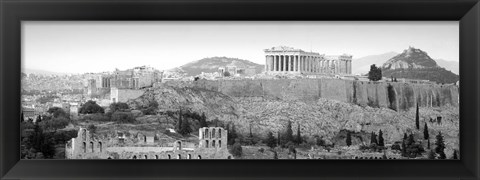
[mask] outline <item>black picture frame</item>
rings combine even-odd
[[[0,178],[5,179],[116,179],[276,179],[455,179],[480,179],[479,109],[480,85],[479,81],[480,5],[477,0],[297,0],[142,0],[138,1],[128,0],[0,0],[1,19],[0,104]],[[20,160],[20,139],[19,135],[20,97],[21,21],[25,20],[94,20],[137,20],[141,21],[162,20],[230,20],[234,21],[245,20],[253,21],[268,20],[301,20],[305,21],[328,20],[353,20],[357,21],[378,20],[438,21],[442,20],[459,21],[460,27],[460,146],[461,161],[391,160],[211,160],[176,160],[172,161],[164,160]]]

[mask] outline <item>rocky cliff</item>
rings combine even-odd
[[[420,107],[440,107],[446,105],[457,107],[459,98],[458,93],[458,86],[450,85],[419,84],[405,83],[364,82],[358,81],[335,79],[279,79],[275,80],[236,80],[214,81],[202,80],[194,82],[192,86],[219,92],[226,95],[234,97],[259,97],[274,100],[298,100],[308,102],[315,102],[321,98],[356,104],[361,106],[382,107],[387,107],[396,110],[408,110],[413,107],[418,103]]]

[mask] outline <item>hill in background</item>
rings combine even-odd
[[[239,68],[255,68],[256,72],[257,73],[261,73],[264,68],[264,65],[257,64],[250,61],[236,58],[224,57],[210,57],[208,58],[204,58],[184,65],[179,67],[181,70],[185,72],[187,76],[195,76],[201,74],[202,72],[206,73],[210,73],[217,72],[220,67],[231,66],[235,66]]]
[[[382,75],[385,77],[391,77],[413,79],[418,79],[434,81],[440,83],[454,83],[459,80],[459,76],[437,65],[436,61],[431,58],[427,53],[419,49],[410,47],[399,54],[393,57],[381,66],[382,68]]]

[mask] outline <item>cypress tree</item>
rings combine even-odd
[[[427,149],[430,149],[430,140],[428,138],[427,143]]]
[[[443,137],[441,134],[441,132],[438,132],[440,133],[436,136],[436,140],[435,145],[436,145],[435,150],[436,153],[441,154],[442,152],[444,153],[445,146],[444,142]]]
[[[274,137],[272,132],[269,132],[267,136],[266,144],[271,148],[275,148],[276,146],[276,142],[277,144],[275,137]]]
[[[452,159],[458,159],[457,150],[454,150]]]
[[[22,110],[21,114],[20,121],[23,122],[25,121],[24,114]]]
[[[181,128],[180,133],[181,134],[185,136],[186,135],[190,134],[191,132],[191,130],[189,122],[186,118],[185,121],[182,120]]]
[[[415,116],[416,126],[417,130],[419,130],[419,106],[417,102],[416,111],[416,118]]]
[[[297,144],[301,144],[302,142],[302,140],[300,130],[300,124],[297,123],[297,131],[296,142]]]
[[[408,136],[407,137],[406,131],[404,134],[403,141],[407,140]]]
[[[178,116],[179,114],[179,117],[175,128],[176,130],[176,132],[180,132],[182,127],[182,119],[183,113],[182,115],[182,110],[180,110]]]
[[[274,154],[273,159],[278,159],[278,155],[276,151],[273,151]]]
[[[204,112],[203,112],[201,117],[200,120],[200,127],[208,127],[206,120],[206,117]]]
[[[415,142],[413,134],[410,134],[408,138],[407,143],[406,145],[409,146],[413,145]]]
[[[280,146],[281,145],[281,141],[280,132],[277,132],[277,145]]]
[[[402,147],[401,151],[402,149],[401,155],[405,157],[407,156],[406,151],[406,145],[404,140],[402,143]]]
[[[42,120],[41,116],[39,115],[38,115],[36,120],[35,123],[40,123]]]
[[[347,134],[346,138],[346,142],[347,146],[350,146],[352,143],[350,131],[348,131]]]
[[[425,121],[424,129],[424,133],[423,131],[424,135],[424,139],[426,140],[429,139],[429,133],[427,124]]]
[[[381,130],[379,131],[378,144],[380,146],[384,146],[384,142],[383,133]]]
[[[376,144],[378,145],[378,143],[376,135],[373,131],[371,134],[371,144],[375,143]]]
[[[292,128],[291,121],[288,121],[287,127],[286,128],[285,139],[285,143],[292,142],[294,140],[293,137],[293,133]]]

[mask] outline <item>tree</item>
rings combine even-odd
[[[84,114],[89,114],[100,113],[104,113],[104,109],[97,104],[96,103],[95,101],[90,100],[88,101],[80,107],[79,112],[79,113]]]
[[[227,135],[228,141],[228,143],[229,145],[233,145],[235,142],[237,138],[237,134],[236,131],[234,123],[233,125],[232,123],[231,130],[229,130]],[[230,124],[228,124],[227,127],[228,130],[230,128]]]
[[[424,132],[423,130],[424,138],[425,140],[429,139],[429,135],[427,123],[425,121],[424,128]]]
[[[155,115],[157,114],[157,110],[159,105],[157,101],[153,100],[154,101],[150,101],[147,108],[142,109],[143,114],[148,115]]]
[[[427,149],[431,149],[430,146],[430,139],[427,139]]]
[[[300,125],[301,124],[297,123],[297,135],[295,141],[297,145],[302,143],[303,140],[302,139],[300,129]]]
[[[184,136],[190,134],[192,131],[191,127],[190,129],[190,124],[188,119],[186,119],[182,121],[181,128],[179,132],[181,134]]]
[[[87,126],[88,131],[91,133],[96,133],[96,131],[97,127],[93,124],[91,124]]]
[[[439,154],[439,158],[437,159],[446,159],[446,155],[442,150]]]
[[[377,68],[375,64],[372,64],[370,67],[370,71],[368,73],[368,79],[371,81],[377,81],[382,79],[382,72],[380,68]]]
[[[371,132],[371,142],[369,143],[373,144],[374,143],[378,145],[378,143],[376,135],[374,132]]]
[[[266,143],[268,147],[269,146],[271,148],[275,148],[276,146],[276,142],[277,144],[275,137],[274,137],[272,132],[269,132],[267,135]]]
[[[288,142],[290,143],[287,143],[289,151],[289,154],[293,154],[295,160],[296,158],[296,154],[297,152],[293,143],[292,142]]]
[[[410,146],[415,143],[415,140],[413,134],[410,134],[407,140],[407,141],[406,145],[409,146]]]
[[[178,115],[178,119],[177,123],[175,127],[175,131],[178,132],[180,132],[182,127],[182,119],[183,115],[182,110],[180,110]]]
[[[206,117],[204,112],[203,112],[201,117],[200,120],[200,127],[208,127],[206,120]]]
[[[401,155],[405,157],[407,156],[406,147],[407,149],[405,142],[406,141],[402,141],[402,148]]]
[[[113,102],[115,103],[111,103],[109,107],[110,111],[111,112],[122,111],[129,110],[129,108],[128,104],[120,102]]]
[[[394,79],[394,82],[398,82],[396,76]]]
[[[237,142],[232,146],[232,150],[231,148],[230,152],[234,157],[241,157],[243,153],[242,150],[242,148],[239,142]]]
[[[430,150],[428,154],[428,159],[435,159],[436,154],[435,153],[433,150]]]
[[[453,154],[452,159],[458,159],[457,150],[454,150]]]
[[[280,132],[277,132],[277,145],[280,146],[281,144],[281,139]]]
[[[407,140],[408,137],[406,132],[405,132],[403,137],[403,141]]]
[[[415,116],[416,129],[419,130],[419,106],[417,102],[416,111],[416,118]]]
[[[130,112],[123,112],[117,111],[112,114],[111,120],[116,122],[123,123],[134,123],[135,121],[135,119],[132,113]]]
[[[274,154],[273,159],[278,159],[278,155],[276,151],[273,151]]]
[[[380,129],[378,139],[378,145],[380,146],[384,146],[384,142],[383,133]]]
[[[350,131],[347,132],[346,141],[346,145],[349,147],[352,143],[351,135]]]
[[[444,153],[445,146],[444,142],[443,137],[441,134],[441,133],[440,131],[436,137],[436,139],[435,146],[436,144],[435,151],[435,152],[441,155],[442,151]]]
[[[50,108],[49,108],[47,112],[53,116],[55,118],[61,117],[68,118],[70,117],[68,115],[62,108],[58,107],[52,107]]]
[[[231,76],[230,72],[226,71],[223,73],[224,77],[228,77]]]
[[[47,120],[43,121],[39,123],[41,127],[45,130],[56,132],[58,129],[62,129],[66,127],[70,122],[70,120],[66,118],[61,116],[62,117],[52,118],[51,118]]]
[[[291,121],[288,121],[288,122],[285,133],[284,139],[284,143],[293,142],[294,138],[293,137],[293,133],[292,128]]]
[[[20,122],[25,122],[25,118],[23,112],[23,110],[21,113]]]

